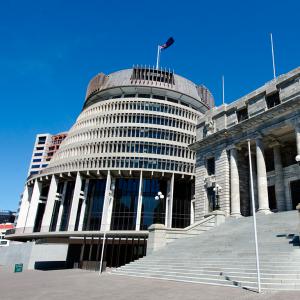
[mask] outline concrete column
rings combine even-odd
[[[284,185],[284,179],[282,163],[280,149],[280,145],[279,143],[275,143],[272,145],[273,149],[274,156],[275,176],[275,190],[277,206],[278,211],[282,211],[286,210],[286,203]]]
[[[85,183],[84,192],[84,198],[82,203],[80,215],[79,222],[78,231],[82,231],[83,227],[84,218],[85,214],[86,206],[87,196],[89,184],[89,179],[86,179]]]
[[[26,226],[25,232],[30,233],[28,232],[33,232],[33,228],[35,223],[36,215],[40,197],[41,191],[41,183],[37,181],[37,178],[34,183],[34,186],[31,198],[30,205],[27,218],[26,224],[25,228]]]
[[[191,206],[190,210],[191,209],[190,224],[191,225],[195,223],[195,200],[192,200],[191,202]]]
[[[113,204],[113,200],[115,187],[115,179],[111,177],[110,171],[108,171],[106,182],[106,186],[104,198],[104,202],[102,215],[101,226],[101,231],[106,231],[110,230],[112,213]]]
[[[298,212],[298,234],[300,234],[300,202],[296,207],[296,209]]]
[[[267,177],[265,161],[264,154],[264,149],[261,137],[257,137],[256,140],[256,150],[257,172],[257,179],[258,195],[258,199],[259,207],[258,211],[264,213],[268,213],[270,212],[269,207],[268,192],[267,183]]]
[[[171,178],[168,182],[167,191],[167,196],[165,196],[166,206],[166,214],[165,225],[167,228],[171,228],[172,226],[172,219],[173,203],[174,185],[174,173],[172,173],[172,177]]]
[[[147,245],[147,255],[151,254],[152,253],[165,247],[167,243],[166,232],[166,227],[162,224],[152,224],[149,228],[149,233]]]
[[[143,181],[142,170],[140,174],[139,186],[138,199],[137,212],[136,225],[136,229],[137,231],[140,230],[141,217],[142,205],[142,201]]]
[[[76,220],[77,213],[80,197],[81,193],[82,179],[79,172],[77,172],[74,190],[73,197],[71,204],[71,208],[68,226],[68,231],[74,231]]]
[[[295,127],[296,141],[297,153],[296,160],[299,164],[300,162],[300,123],[296,123]]]
[[[26,183],[22,196],[20,208],[17,221],[16,228],[25,228],[26,221],[30,205],[29,198],[29,188],[27,184]]]
[[[57,189],[58,181],[54,174],[52,175],[46,204],[45,211],[42,222],[41,232],[49,232],[49,230],[52,218],[55,200],[57,199]]]
[[[65,198],[66,191],[67,187],[67,183],[69,182],[65,181],[64,183],[63,190],[61,195],[61,199],[58,215],[57,223],[56,227],[56,231],[60,231],[59,230],[61,223],[63,210],[63,206]]]
[[[234,217],[239,217],[241,216],[240,203],[240,194],[239,173],[238,168],[237,149],[235,148],[231,148],[230,151],[230,183],[231,203],[231,216]]]

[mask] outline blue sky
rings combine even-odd
[[[284,73],[300,65],[300,31],[299,20],[300,2],[295,0],[277,1],[173,1],[123,1],[66,1],[11,1],[7,0],[1,2],[0,15],[0,97],[1,101],[0,120],[0,136],[1,140],[0,157],[0,209],[15,209],[26,178],[34,140],[37,133],[55,133],[69,129],[82,108],[87,84],[91,77],[100,72],[108,73],[137,64],[155,65],[157,44],[165,42],[168,37],[173,36],[176,43],[162,54],[161,66],[173,68],[175,72],[196,82],[206,85],[212,92],[218,105],[221,100],[221,75],[225,75],[225,97],[227,102],[231,102],[272,79],[272,65],[269,33],[273,31],[277,70],[278,74]]]

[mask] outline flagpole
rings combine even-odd
[[[224,79],[224,75],[222,75],[222,103],[224,106],[225,102],[225,86]]]
[[[270,34],[271,44],[272,56],[273,72],[274,79],[276,78],[276,74],[275,63],[274,52],[273,37],[271,32]]]
[[[157,52],[157,56],[156,67],[157,71],[159,69],[160,55],[160,51],[161,53],[160,49],[160,45],[158,45]]]
[[[255,245],[256,261],[257,281],[258,294],[259,293],[261,293],[261,284],[260,269],[260,265],[258,247],[257,231],[256,220],[256,212],[254,195],[253,178],[252,164],[251,149],[251,142],[249,138],[247,142],[248,144],[248,150],[249,162],[250,176],[251,196],[251,200],[253,216],[253,221],[254,237]]]

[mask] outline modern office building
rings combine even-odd
[[[16,214],[16,212],[8,210],[1,210],[0,213],[0,224],[5,223],[14,223]]]
[[[26,183],[17,224],[16,234],[23,240],[64,237],[61,241],[69,245],[69,251],[78,256],[79,249],[85,242],[88,234],[95,239],[107,231],[111,236],[111,253],[117,236],[119,246],[129,247],[141,255],[145,249],[148,227],[154,223],[163,224],[169,228],[183,228],[189,226],[194,218],[194,190],[195,152],[187,147],[196,141],[196,127],[198,119],[214,105],[214,100],[207,88],[198,85],[170,71],[145,67],[134,67],[107,75],[100,73],[90,81],[82,111],[59,148],[50,161],[48,166],[43,167],[43,162],[33,162],[41,165],[37,173],[31,173]],[[33,156],[48,157],[43,145],[49,143],[51,138],[49,135],[38,135]],[[117,265],[130,258],[119,257],[109,265]],[[92,249],[90,255],[99,257],[99,251]],[[107,251],[108,257],[112,254]]]
[[[42,170],[48,166],[49,162],[53,156],[56,151],[58,150],[61,143],[66,137],[66,133],[61,133],[54,135],[48,134],[38,134],[35,141],[29,168],[28,176],[36,174],[39,174]]]

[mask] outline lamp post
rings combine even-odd
[[[164,199],[165,198],[163,194],[161,194],[163,193],[159,191],[155,197],[153,198],[157,201],[159,201]],[[166,208],[167,210],[167,207]],[[160,217],[159,218],[160,220]]]
[[[102,272],[103,267],[104,251],[106,240],[106,236],[107,228],[106,228],[108,224],[103,224],[105,225],[104,228],[103,240],[101,252],[100,265],[99,276]],[[111,184],[111,188],[108,195],[109,203],[108,207],[109,207],[111,202],[112,202],[113,198],[113,192],[115,188],[115,187],[114,183]],[[100,236],[99,238],[101,238]]]
[[[222,187],[218,184],[216,184],[214,188],[213,189],[214,193],[215,191],[215,200],[216,198],[215,205],[216,203],[215,207],[215,210],[220,210],[219,199],[219,195],[221,192],[222,191]]]

